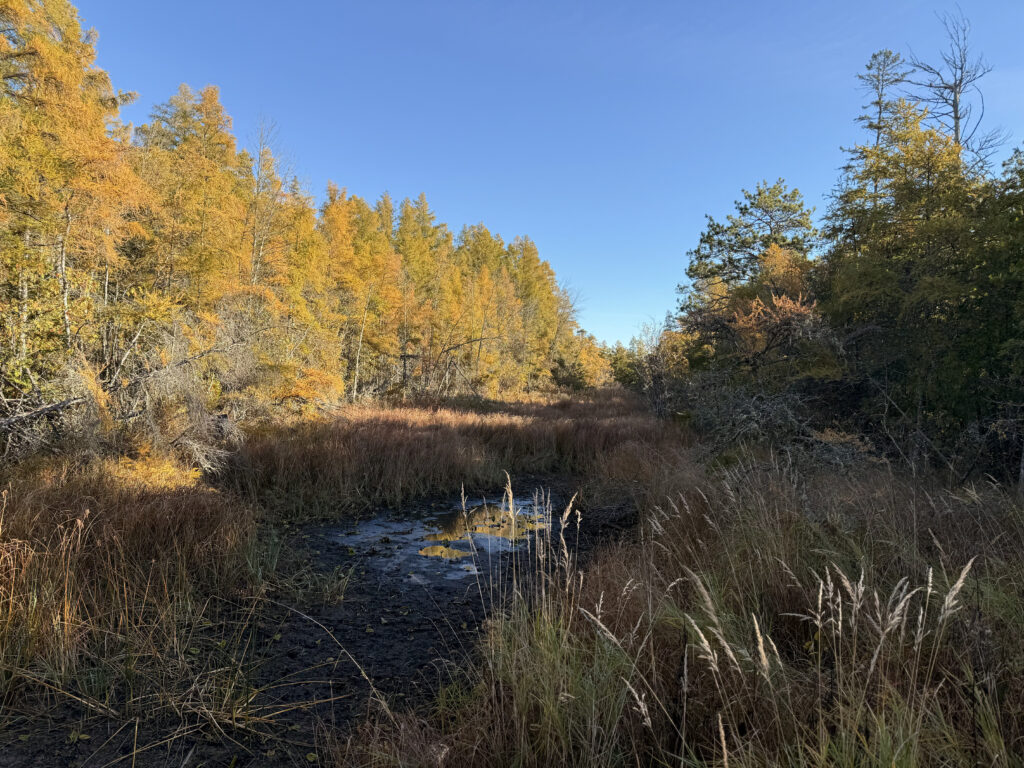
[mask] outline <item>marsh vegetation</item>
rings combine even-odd
[[[1022,506],[1015,492],[990,481],[946,489],[867,455],[840,474],[810,457],[751,447],[713,456],[683,427],[656,418],[628,393],[611,391],[589,397],[530,403],[354,408],[340,418],[255,435],[233,470],[209,480],[162,459],[41,459],[9,476],[4,499],[4,710],[9,754],[24,759],[50,752],[70,761],[131,759],[146,765],[194,756],[267,764],[315,756],[320,763],[399,765],[488,765],[729,763],[1014,764],[1021,741]],[[517,493],[556,524],[531,530],[513,560],[470,551],[473,571],[457,581],[389,561],[400,550],[434,567],[462,567],[417,554],[422,546],[462,546],[468,531],[512,535],[504,482],[550,494]],[[463,505],[456,477],[469,477],[464,498],[488,499],[490,506]],[[381,466],[396,467],[394,486],[386,486]],[[399,534],[418,525],[407,552]]]
[[[642,442],[669,431],[621,392],[577,402],[563,399],[506,405],[351,407],[334,418],[258,430],[218,476],[204,476],[166,457],[103,458],[87,454],[39,458],[8,469],[3,494],[3,680],[7,749],[16,762],[56,751],[66,759],[167,759],[168,753],[182,758],[207,738],[218,742],[214,755],[255,754],[272,761],[316,752],[320,723],[348,723],[379,697],[360,657],[338,642],[355,631],[377,646],[391,629],[376,617],[367,625],[359,606],[377,601],[372,611],[400,613],[391,628],[406,630],[410,613],[433,634],[411,651],[396,651],[392,661],[412,655],[413,668],[397,675],[406,689],[419,668],[449,656],[465,662],[472,640],[457,649],[443,647],[450,629],[460,635],[468,621],[491,608],[504,558],[526,534],[542,535],[553,486],[565,502],[573,489],[597,500],[614,484],[617,516],[631,497],[631,484],[601,469],[623,451],[646,451]],[[474,572],[458,592],[433,593],[431,546],[448,549],[466,546]],[[421,525],[411,544],[420,566],[393,572],[390,546],[401,540],[394,530],[373,533],[383,514],[401,533]],[[509,481],[532,489],[519,494],[531,510],[512,521],[509,510],[523,511],[524,501],[502,500]],[[474,604],[459,621],[437,606],[451,598]],[[400,585],[401,596],[388,593],[383,573]]]

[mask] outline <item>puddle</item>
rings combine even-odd
[[[443,508],[433,512],[399,516],[384,515],[324,531],[326,537],[347,548],[350,555],[361,557],[366,565],[417,583],[424,583],[438,579],[461,579],[487,569],[505,553],[531,544],[532,540],[550,526],[550,518],[542,506],[531,502],[514,504],[514,512],[505,504],[484,503],[475,506]]]

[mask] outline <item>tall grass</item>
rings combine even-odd
[[[268,589],[279,599],[338,600],[338,574],[284,573],[276,524],[345,513],[383,503],[397,504],[417,496],[457,490],[463,481],[501,487],[506,469],[533,472],[582,470],[623,442],[646,440],[663,429],[622,395],[610,394],[584,401],[346,408],[332,421],[245,428],[252,434],[213,485],[198,472],[170,458],[139,452],[137,458],[88,456],[42,457],[5,469],[0,477],[0,716],[37,713],[56,704],[123,720],[164,718],[169,725],[222,737],[229,729],[272,730],[250,674],[255,626]]]
[[[496,488],[512,478],[557,473],[581,480],[583,525],[603,505],[631,500],[641,513],[637,532],[579,563],[558,537],[536,541],[529,573],[518,571],[503,600],[480,593],[495,609],[482,634],[476,662],[442,692],[432,713],[393,713],[348,740],[329,733],[323,757],[345,765],[1020,765],[1024,747],[1024,512],[1018,499],[993,484],[947,489],[864,462],[844,474],[749,451],[728,465],[700,460],[683,432],[644,413],[626,396],[613,392],[580,401],[354,407],[321,422],[255,427],[214,485],[168,459],[45,459],[6,472],[0,510],[0,695],[7,714],[65,702],[120,719],[161,717],[223,738],[228,728],[270,731],[273,714],[258,708],[246,663],[256,607],[275,577],[275,548],[268,543],[273,524],[352,512],[473,486]],[[575,507],[562,521],[567,541],[581,520]]]
[[[542,585],[495,616],[481,645],[481,660],[458,696],[446,695],[433,714],[366,726],[358,738],[334,747],[338,765],[754,765],[1020,765],[1024,754],[1024,659],[1020,650],[1024,623],[1024,518],[1020,504],[998,487],[931,488],[868,465],[844,478],[828,472],[803,474],[772,459],[750,457],[728,469],[707,469],[679,452],[649,452],[645,479],[664,501],[647,507],[638,541],[614,544],[582,567],[567,558],[556,574],[538,564]]]
[[[153,458],[138,461],[94,458],[83,463],[70,459],[49,459],[15,469],[0,494],[0,697],[4,714],[31,714],[53,705],[72,704],[81,711],[124,719],[166,716],[197,727],[234,719],[245,706],[249,692],[237,650],[244,642],[244,628],[232,623],[215,627],[224,600],[243,598],[250,587],[251,567],[257,547],[253,510],[203,484],[197,474],[170,461]]]
[[[632,396],[609,390],[584,399],[499,404],[356,406],[329,420],[301,422],[286,428],[274,424],[252,433],[224,475],[227,486],[289,519],[335,515],[342,511],[359,511],[382,505],[398,506],[411,499],[465,488],[502,487],[506,472],[533,474],[560,473],[574,475],[592,472],[607,456],[625,446],[657,443],[667,427],[640,410]]]

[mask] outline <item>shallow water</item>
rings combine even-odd
[[[507,504],[484,503],[473,506],[452,505],[410,515],[382,514],[369,519],[324,531],[328,539],[348,547],[350,555],[363,555],[367,565],[415,583],[426,583],[439,579],[462,579],[488,569],[499,560],[501,554],[531,545],[532,540],[550,526],[550,517],[541,504],[516,502],[511,510]]]

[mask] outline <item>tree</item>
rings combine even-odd
[[[383,375],[385,370],[394,370],[400,350],[399,337],[403,306],[401,263],[377,211],[360,198],[346,198],[343,192],[331,195],[321,214],[321,227],[327,241],[327,257],[335,272],[345,319],[346,358],[352,374],[350,393],[352,398],[358,397],[365,375],[367,349],[371,349],[377,358],[372,361]],[[384,380],[376,380],[375,386],[385,386]]]
[[[863,90],[872,96],[872,100],[864,108],[872,111],[857,118],[870,131],[874,133],[876,145],[880,144],[885,131],[887,115],[891,113],[896,103],[891,97],[894,88],[905,82],[912,69],[904,61],[901,55],[888,49],[884,49],[872,54],[864,72],[857,75]]]
[[[743,199],[735,202],[736,214],[728,216],[724,224],[709,216],[697,248],[688,253],[690,260],[686,275],[693,281],[692,291],[705,293],[720,282],[727,289],[756,277],[761,255],[773,244],[805,256],[812,250],[816,235],[811,219],[812,211],[806,208],[799,190],[788,188],[780,178],[770,186],[767,182],[758,183],[754,192],[742,190]],[[680,286],[679,291],[685,296],[692,289]]]
[[[207,311],[238,283],[244,225],[243,201],[238,189],[238,162],[230,119],[225,113],[216,88],[208,87],[197,93],[183,84],[173,98],[154,109],[151,122],[137,128],[137,140],[141,148],[139,173],[157,194],[159,203],[151,208],[147,224],[158,252],[159,283],[168,297],[196,311]]]
[[[905,426],[921,436],[929,419],[935,429],[951,427],[940,423],[948,417],[969,418],[975,399],[971,391],[979,371],[972,349],[979,341],[966,334],[978,297],[971,277],[978,254],[973,241],[974,201],[983,193],[965,166],[959,146],[948,135],[925,125],[925,113],[901,100],[879,145],[856,147],[846,183],[828,213],[828,233],[834,243],[825,260],[823,294],[825,313],[848,340],[847,348],[858,375],[867,377],[883,398],[882,410],[898,409]]]
[[[969,42],[970,22],[958,10],[957,14],[945,14],[940,17],[947,36],[948,50],[941,54],[941,64],[931,64],[914,55],[910,60],[915,72],[906,81],[917,89],[913,94],[920,102],[930,107],[930,114],[951,136],[955,144],[973,155],[979,165],[985,165],[994,152],[1005,140],[1005,134],[998,129],[983,133],[979,133],[984,114],[984,98],[978,84],[992,69],[981,56],[973,56]]]
[[[331,185],[319,212],[308,193],[282,169],[268,128],[261,129],[252,146],[240,149],[216,87],[181,87],[133,133],[118,122],[118,108],[131,97],[114,91],[106,74],[95,66],[92,34],[83,34],[76,12],[66,0],[6,0],[0,7],[0,422],[22,428],[41,417],[58,422],[69,409],[87,402],[103,424],[186,453],[206,468],[216,459],[214,415],[268,407],[302,408],[315,401],[412,390],[500,392],[550,386],[556,363],[591,378],[602,359],[593,341],[579,333],[573,302],[528,237],[506,242],[481,224],[463,229],[457,245],[421,195],[396,207],[387,193],[372,205]]]
[[[94,37],[83,33],[74,7],[63,0],[50,0],[44,3],[13,0],[0,6],[0,197],[3,230],[0,246],[0,402],[23,404],[26,398],[38,403],[53,395],[56,376],[76,357],[83,375],[94,376],[83,369],[81,354],[90,351],[96,332],[94,290],[97,276],[117,265],[116,245],[127,232],[126,213],[136,205],[140,188],[128,162],[128,144],[108,133],[108,125],[115,124],[118,107],[131,96],[113,92],[107,74],[95,66]]]
[[[554,352],[560,334],[565,327],[567,314],[571,314],[571,302],[559,295],[559,289],[549,264],[541,259],[537,245],[528,237],[516,237],[507,247],[507,258],[521,308],[521,318],[518,338],[511,341],[511,351],[517,363],[525,373],[527,386],[542,386],[549,376]]]

